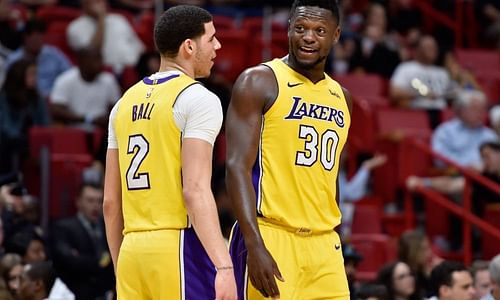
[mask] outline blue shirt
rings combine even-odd
[[[63,72],[70,68],[72,66],[67,58],[58,48],[44,44],[37,58],[37,87],[40,94],[44,99],[48,97],[56,78]],[[27,56],[23,48],[21,47],[7,57],[6,68],[8,68],[15,62]]]
[[[462,166],[477,166],[481,165],[480,148],[481,144],[491,141],[496,141],[498,138],[495,132],[490,128],[483,126],[475,128],[469,127],[459,119],[455,118],[438,126],[435,131],[432,137],[432,149]]]

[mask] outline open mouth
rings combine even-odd
[[[299,47],[299,50],[304,53],[308,54],[312,54],[317,52],[317,50],[309,47]]]

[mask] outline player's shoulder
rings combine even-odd
[[[180,96],[189,98],[204,99],[207,101],[219,101],[219,98],[215,93],[211,91],[202,84],[199,82],[195,82],[187,87],[181,92]]]

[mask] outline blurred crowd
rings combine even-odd
[[[157,71],[159,60],[152,43],[155,2],[151,0],[0,0],[0,288],[0,299],[113,299],[114,278],[102,221],[103,174],[108,116],[111,108],[123,91],[136,81]],[[354,74],[375,74],[387,83],[387,105],[394,108],[425,111],[432,132],[431,148],[457,165],[469,168],[500,184],[500,98],[495,99],[477,79],[483,75],[464,66],[456,56],[453,33],[443,25],[428,26],[427,18],[412,0],[342,1],[342,33],[340,41],[329,55],[328,71],[333,77]],[[398,242],[393,261],[381,268],[372,282],[356,279],[356,266],[372,258],[361,254],[350,243],[356,206],[373,193],[373,172],[392,162],[390,156],[375,151],[360,158],[351,153],[343,153],[340,184],[345,263],[351,286],[351,299],[422,299],[433,296],[437,299],[500,299],[500,258],[496,257],[490,262],[478,261],[469,266],[440,258],[435,252],[462,248],[461,220],[452,220],[451,233],[438,243],[427,236],[422,226],[417,230],[396,235]],[[96,146],[89,147],[93,162],[78,175],[78,191],[69,198],[72,213],[52,218],[44,226],[40,217],[48,209],[41,206],[39,190],[31,190],[27,175],[39,166],[30,153],[30,130],[34,127],[78,128],[97,137]],[[204,6],[215,14],[233,18],[237,23],[251,17],[269,18],[286,28],[289,1],[212,0],[164,0],[164,7],[182,3]],[[411,192],[423,187],[437,191],[461,204],[467,178],[437,159],[434,163],[438,176],[409,176],[404,184]],[[478,28],[478,47],[500,50],[500,2],[493,0],[472,1]],[[235,219],[226,192],[224,177],[225,144],[223,131],[215,144],[213,188],[224,233],[227,238]],[[226,109],[231,95],[231,78],[216,67],[214,74],[203,83],[218,95]],[[481,217],[486,205],[500,203],[500,196],[479,185],[473,187],[473,211]],[[53,7],[68,9],[65,20],[48,23],[43,14]],[[445,15],[453,15],[455,1],[439,1],[438,9]],[[473,240],[479,246],[480,233],[474,232]],[[478,246],[476,257],[482,257]],[[270,15],[263,5],[272,10]]]

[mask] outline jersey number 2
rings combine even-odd
[[[335,159],[339,138],[336,132],[332,130],[327,130],[320,136],[314,127],[305,125],[300,125],[299,132],[299,138],[305,140],[304,149],[306,151],[297,151],[296,156],[296,164],[298,165],[311,167],[318,159],[318,151],[320,155],[320,161],[322,165],[326,170],[331,171],[335,163]],[[319,150],[318,148],[319,138],[321,143]]]
[[[149,173],[145,172],[139,173],[139,168],[149,152],[149,143],[146,139],[142,134],[129,136],[127,154],[134,154],[130,164],[127,170],[126,176],[127,186],[128,190],[137,190],[148,189],[150,188]]]

